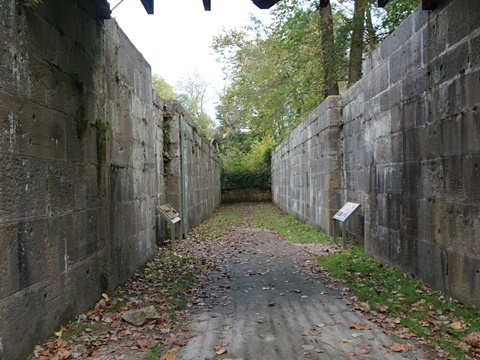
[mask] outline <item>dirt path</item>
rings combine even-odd
[[[300,247],[287,242],[271,231],[247,227],[242,227],[230,232],[209,251],[220,261],[222,270],[216,274],[217,278],[214,282],[198,290],[199,297],[195,299],[197,306],[187,327],[189,332],[199,334],[177,352],[183,359],[385,359],[430,359],[427,353],[412,341],[404,349],[409,349],[408,354],[393,352],[389,348],[392,343],[402,344],[406,341],[384,335],[385,330],[365,320],[360,312],[352,311],[348,305],[348,298],[332,284],[314,263],[312,256]]]
[[[315,262],[314,256],[331,254],[340,250],[331,244],[292,244],[275,232],[252,227],[252,216],[249,205],[243,205],[244,223],[241,227],[225,229],[221,236],[213,238],[208,235],[216,226],[209,223],[194,230],[188,240],[178,242],[176,252],[159,249],[158,258],[147,264],[146,270],[135,275],[109,297],[105,293],[96,306],[44,344],[36,347],[31,359],[49,360],[54,359],[130,360],[146,359],[177,360],[233,359],[240,360],[275,359],[433,359],[413,333],[399,333],[401,339],[390,336],[398,327],[395,319],[384,318],[381,322],[393,328],[381,327],[369,321],[367,305],[357,304],[339,283],[334,282]],[[154,305],[159,315],[138,326],[130,324],[123,319],[126,312]],[[199,266],[202,268],[192,289],[182,290],[180,298],[172,298],[175,288],[190,270]]]

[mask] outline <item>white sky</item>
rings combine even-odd
[[[157,74],[165,78],[168,83],[175,85],[181,77],[196,70],[212,83],[212,97],[222,88],[223,76],[221,69],[222,65],[216,61],[216,57],[210,47],[214,36],[220,34],[223,28],[230,28],[249,23],[249,13],[253,14],[258,18],[265,20],[269,19],[269,10],[259,10],[250,0],[211,0],[211,12],[204,11],[202,0],[155,0],[154,16],[147,14],[140,0],[125,0],[111,13],[128,37],[151,65],[153,74]],[[214,119],[214,109],[215,97],[207,107],[210,116]],[[117,5],[121,0],[109,0],[111,9]]]

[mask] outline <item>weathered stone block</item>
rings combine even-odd
[[[0,218],[4,220],[10,220],[19,219],[27,217],[41,217],[46,215],[47,191],[46,185],[47,181],[47,167],[45,163],[36,159],[2,155],[0,155],[0,167],[3,169],[0,173],[0,202],[2,205],[0,208]]]

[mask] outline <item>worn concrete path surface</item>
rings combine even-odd
[[[348,305],[349,299],[348,294],[342,291],[341,286],[333,284],[315,263],[313,256],[297,245],[289,243],[273,231],[247,227],[231,230],[214,248],[210,249],[210,254],[220,260],[221,268],[210,275],[215,280],[198,291],[187,327],[189,331],[198,335],[188,341],[186,346],[178,350],[177,354],[183,359],[338,359],[433,359],[426,349],[415,344],[415,339],[405,340],[387,336],[381,327],[364,319],[361,313],[353,310]],[[408,352],[392,352],[389,346],[395,343],[402,344],[411,343],[412,348],[406,345]]]

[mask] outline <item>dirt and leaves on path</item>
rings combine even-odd
[[[229,279],[230,271],[229,257],[231,253],[241,254],[246,250],[244,241],[234,229],[241,227],[267,228],[278,232],[277,236],[289,239],[311,255],[321,255],[319,262],[330,275],[312,261],[308,264],[324,277],[329,276],[329,287],[337,289],[348,298],[351,309],[363,313],[364,321],[350,324],[350,329],[360,332],[373,324],[380,326],[386,334],[413,341],[419,345],[427,344],[436,350],[433,358],[456,359],[480,358],[479,312],[473,308],[465,307],[442,294],[434,291],[384,264],[365,257],[361,251],[354,248],[344,252],[329,242],[329,238],[292,217],[284,214],[271,204],[249,204],[224,205],[210,218],[191,232],[186,240],[178,242],[176,252],[160,247],[156,258],[146,264],[145,268],[114,291],[102,295],[91,310],[79,316],[76,321],[61,327],[45,344],[37,345],[30,359],[90,359],[113,360],[153,359],[170,360],[180,359],[178,351],[199,334],[187,331],[187,319],[192,308],[209,310],[206,288],[219,279]],[[383,345],[393,354],[399,353],[408,356],[411,351],[411,344],[400,341]],[[154,311],[136,325],[126,321],[134,322],[126,314],[138,312],[145,313],[147,308]],[[365,348],[362,356],[368,357],[369,349]],[[221,352],[225,347],[220,346],[217,351]],[[312,354],[309,349],[304,354]]]

